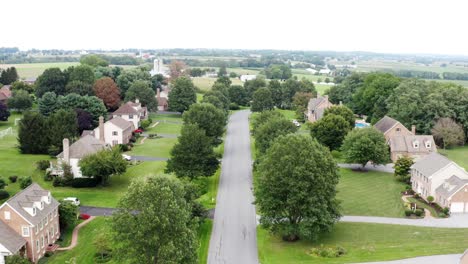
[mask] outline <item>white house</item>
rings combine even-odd
[[[140,121],[147,118],[147,109],[146,107],[142,107],[138,99],[134,102],[128,102],[124,104],[112,114],[113,118],[118,117],[120,117],[127,121],[128,121],[132,122],[135,129],[139,128],[140,126]]]
[[[316,74],[318,71],[312,68],[307,68],[306,71],[310,72],[312,74]]]
[[[240,80],[243,82],[252,80],[256,79],[257,76],[256,75],[252,75],[248,74],[246,75],[242,75],[240,76]]]
[[[321,69],[319,72],[319,74],[330,75],[331,74],[331,70],[329,69]]]
[[[99,126],[92,131],[83,131],[83,135],[90,134],[101,141],[109,145],[114,146],[118,144],[128,144],[132,136],[132,134],[135,129],[132,122],[127,121],[120,117],[115,117],[104,123],[103,117],[99,117]]]
[[[58,163],[58,167],[61,168],[61,164],[65,162],[70,165],[74,178],[78,178],[83,177],[81,170],[79,166],[79,161],[84,157],[95,153],[104,149],[108,149],[110,147],[108,145],[91,135],[87,135],[82,137],[71,145],[69,145],[69,141],[67,138],[63,139],[63,152],[57,155]],[[59,172],[52,174],[61,174]]]

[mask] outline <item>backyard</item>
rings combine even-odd
[[[462,147],[456,147],[448,149],[441,149],[437,150],[442,154],[445,155],[450,159],[454,161],[459,165],[467,170],[468,170],[468,145],[466,145]]]

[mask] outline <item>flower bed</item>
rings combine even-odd
[[[83,220],[86,220],[90,218],[91,216],[88,214],[80,214],[79,218]]]

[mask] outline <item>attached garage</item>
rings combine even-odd
[[[452,202],[450,208],[450,212],[453,213],[463,213],[465,212],[464,207],[465,209],[465,203],[461,202]]]

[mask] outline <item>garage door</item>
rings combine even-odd
[[[451,203],[451,207],[450,209],[451,213],[463,213],[464,211],[464,203],[456,202],[455,203]]]

